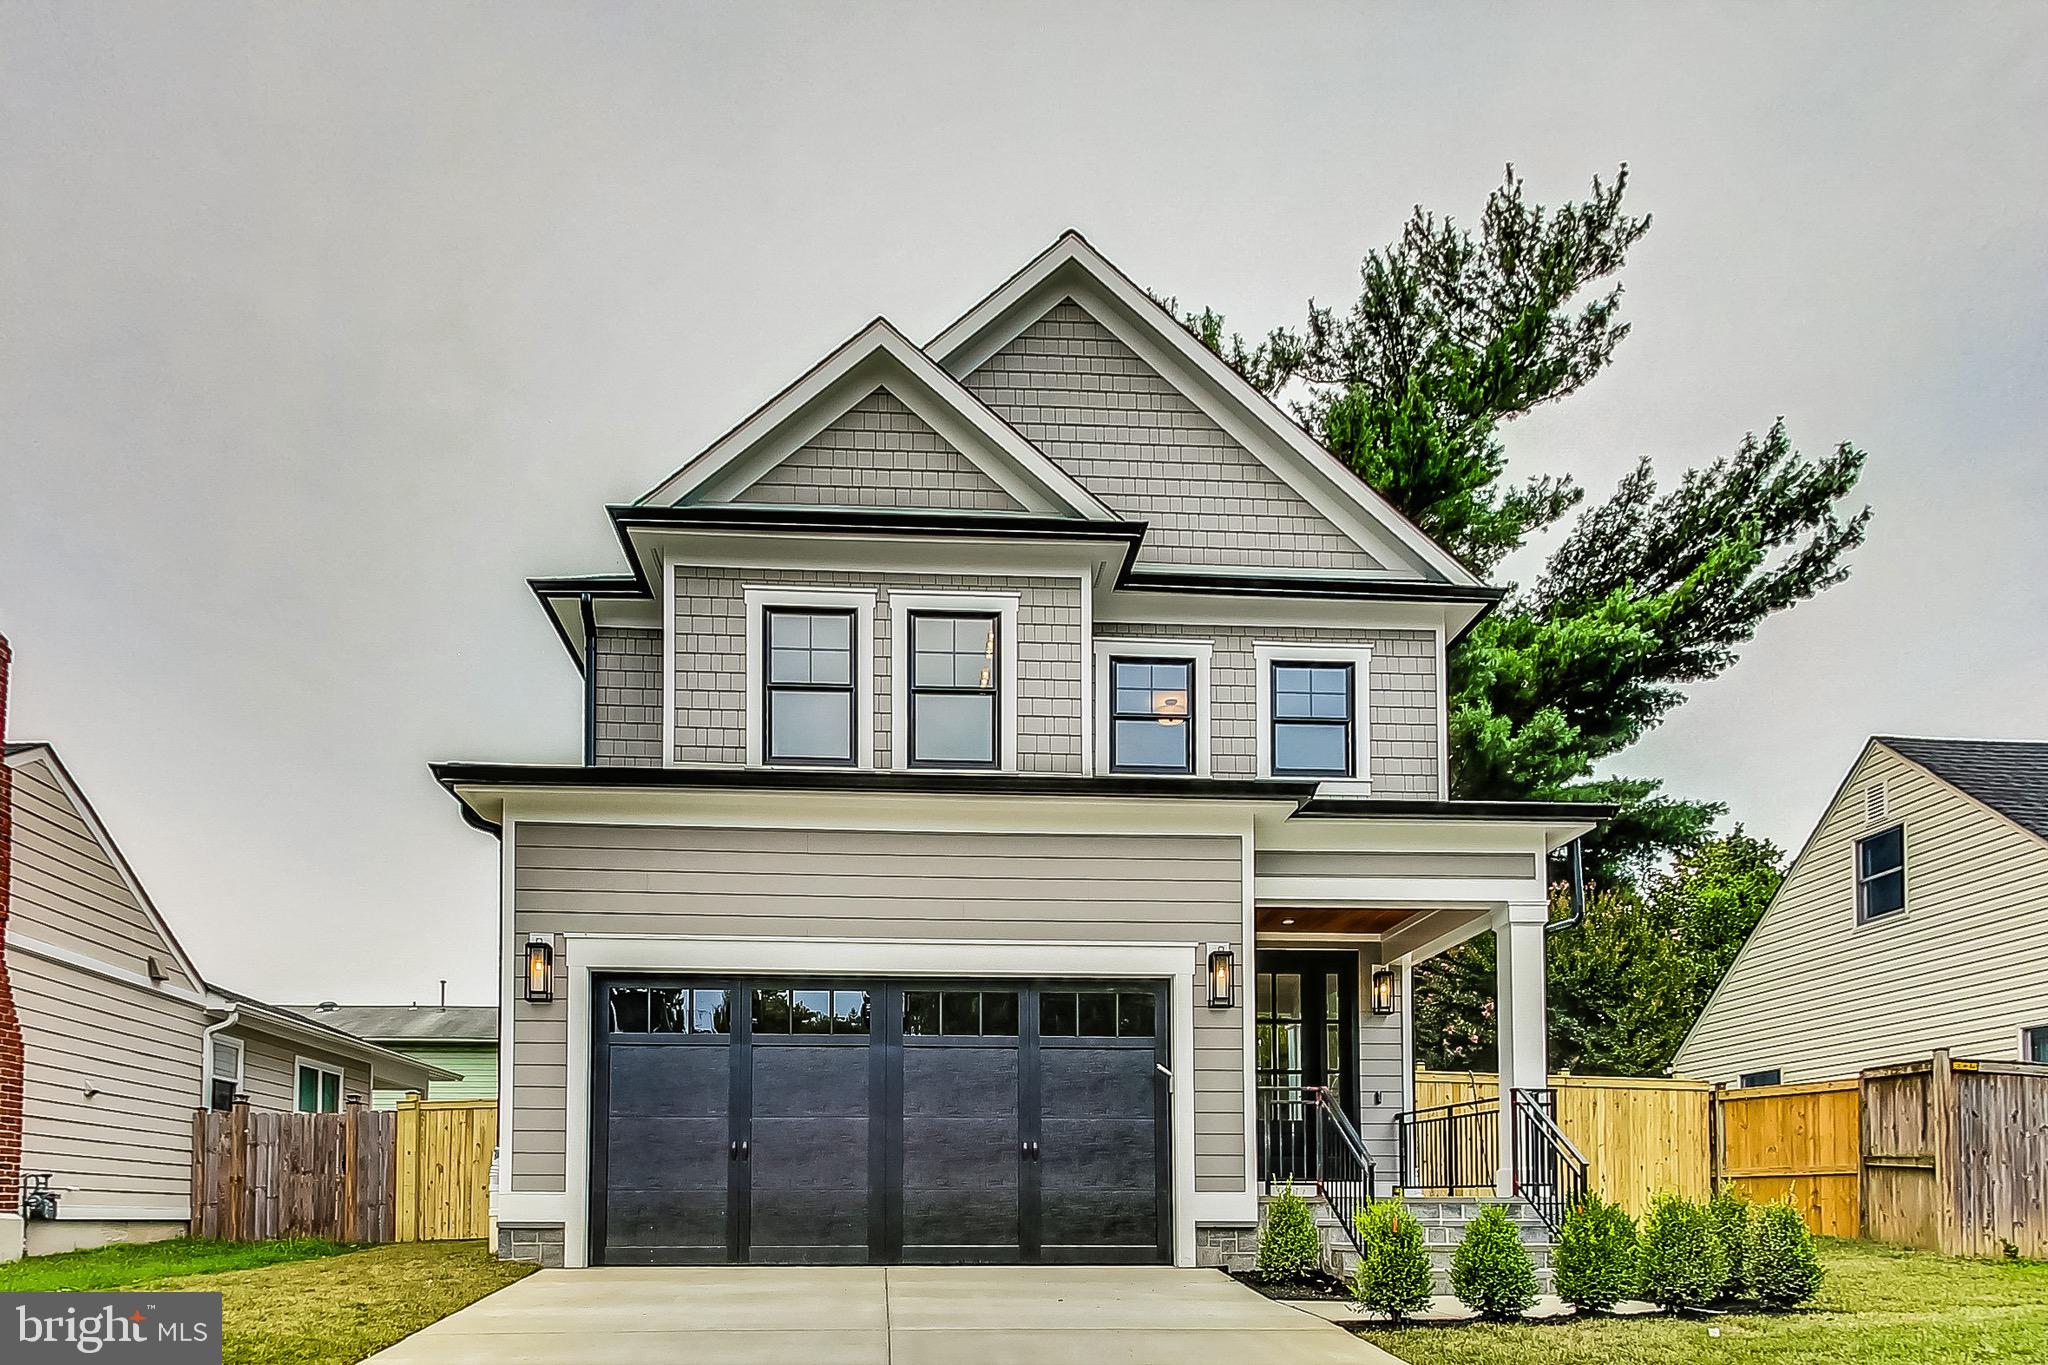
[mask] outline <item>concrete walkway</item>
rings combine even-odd
[[[1092,1365],[1182,1365],[1211,1359],[1237,1365],[1399,1365],[1395,1359],[1320,1318],[1266,1299],[1214,1271],[1159,1268],[825,1268],[724,1267],[661,1269],[612,1268],[537,1272],[371,1358],[374,1365],[633,1365],[702,1360],[729,1365],[783,1365],[795,1361],[858,1365],[1027,1365],[1076,1360]]]

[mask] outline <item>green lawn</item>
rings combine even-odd
[[[187,1291],[220,1291],[223,1295],[225,1365],[351,1365],[535,1270],[534,1265],[496,1261],[482,1241],[395,1244],[364,1249],[338,1256],[179,1279],[166,1287]]]
[[[192,1275],[247,1269],[342,1254],[351,1247],[314,1238],[244,1244],[183,1238],[157,1242],[111,1245],[90,1250],[39,1256],[0,1265],[0,1292],[105,1291]]]
[[[1360,1334],[1412,1365],[1691,1365],[1695,1362],[1758,1362],[1770,1365],[1922,1365],[1947,1362],[2048,1362],[2048,1263],[1971,1261],[1845,1242],[1823,1242],[1820,1250],[1829,1275],[1819,1300],[1806,1311],[1780,1315],[1615,1319],[1507,1326],[1376,1328]]]

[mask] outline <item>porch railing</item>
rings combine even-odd
[[[1317,1090],[1318,1129],[1316,1189],[1338,1219],[1355,1248],[1364,1253],[1363,1239],[1356,1218],[1374,1199],[1376,1169],[1361,1137],[1331,1090],[1327,1087]]]
[[[1499,1168],[1499,1103],[1494,1099],[1466,1101],[1403,1113],[1397,1118],[1401,1152],[1402,1188],[1409,1193],[1447,1196],[1489,1194],[1496,1190]]]
[[[1588,1163],[1557,1125],[1554,1115],[1554,1091],[1516,1089],[1513,1093],[1512,1121],[1514,1190],[1544,1222],[1554,1236],[1561,1231],[1565,1217],[1585,1199],[1588,1187]]]

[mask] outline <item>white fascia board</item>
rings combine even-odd
[[[1071,231],[930,343],[926,350],[955,375],[965,376],[1011,338],[1002,334],[1006,320],[1012,335],[1037,317],[1020,317],[1041,293],[1086,288],[1119,305],[1122,318],[1097,317],[1129,345],[1133,338],[1116,321],[1135,324],[1152,342],[1138,351],[1164,351],[1177,359],[1180,372],[1201,378],[1208,391],[1200,397],[1224,400],[1201,404],[1226,429],[1249,422],[1267,439],[1244,444],[1263,462],[1276,447],[1291,456],[1290,469],[1274,471],[1324,511],[1319,493],[1349,504],[1356,514],[1446,581],[1469,586],[1480,582],[1467,568],[1420,531],[1379,494],[1345,470],[1281,410],[1187,332],[1182,326],[1077,232]]]
[[[975,449],[1000,456],[986,471],[1033,510],[1062,512],[1092,520],[1118,520],[1115,514],[1005,423],[884,319],[876,320],[676,473],[638,500],[638,505],[673,505],[723,486],[722,475],[768,443],[779,460],[877,386],[890,384],[897,396],[971,457]],[[789,441],[791,423],[801,439]]]
[[[171,984],[153,982],[148,977],[74,949],[50,943],[12,931],[6,938],[5,948],[27,954],[203,1010],[215,1009],[218,1003],[211,998]]]
[[[1269,875],[1255,878],[1255,893],[1259,903],[1289,906],[1357,906],[1437,909],[1480,908],[1544,894],[1541,877],[1524,879],[1467,877],[1315,876]]]

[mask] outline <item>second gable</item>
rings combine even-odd
[[[1026,508],[885,387],[879,387],[732,499],[740,503],[1021,512]]]

